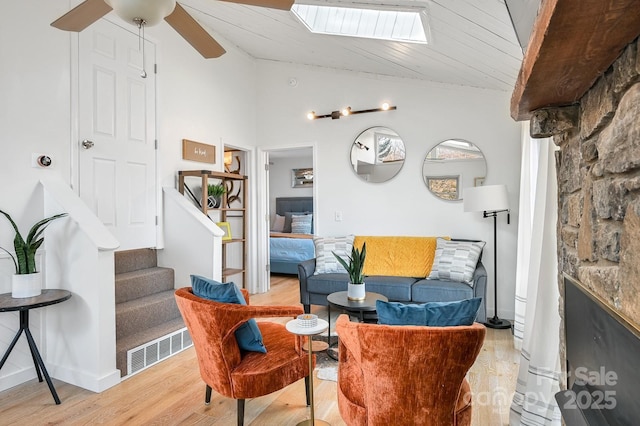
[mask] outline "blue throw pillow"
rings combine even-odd
[[[191,275],[192,290],[195,296],[223,303],[231,303],[235,304],[246,305],[246,302],[242,293],[233,282],[223,283],[210,279],[201,276]],[[252,351],[266,353],[266,347],[264,346],[261,333],[254,319],[250,319],[235,330],[235,335],[239,348],[246,351]]]
[[[450,326],[472,325],[475,320],[482,299],[478,297],[454,302],[430,302],[423,304],[405,304],[397,302],[392,302],[376,301],[376,307],[379,324],[396,325],[401,325]]]

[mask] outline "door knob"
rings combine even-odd
[[[81,144],[84,149],[89,149],[93,147],[94,146],[94,142],[86,139],[82,141]]]

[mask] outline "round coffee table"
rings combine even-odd
[[[327,296],[328,306],[328,336],[329,348],[326,353],[332,358],[337,359],[337,357],[332,351],[330,327],[331,311],[332,307],[342,311],[350,315],[357,316],[361,322],[377,322],[376,301],[381,300],[387,302],[388,298],[382,294],[371,292],[366,292],[364,300],[350,300],[347,296],[347,291],[333,292]]]

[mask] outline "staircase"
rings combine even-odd
[[[116,313],[116,366],[121,372],[121,376],[127,376],[142,370],[190,346],[191,341],[174,298],[174,269],[157,267],[156,249],[136,249],[131,250],[115,252],[115,291]]]

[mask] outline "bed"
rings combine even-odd
[[[276,214],[285,220],[283,226],[273,228],[270,234],[270,273],[291,274],[297,275],[297,265],[301,262],[315,257],[315,250],[313,240],[313,227],[312,223],[313,215],[313,197],[278,197],[276,200]],[[308,216],[311,223],[311,227],[308,233],[293,233],[291,228],[296,229],[293,222],[293,217],[294,213],[297,217],[303,215]]]

